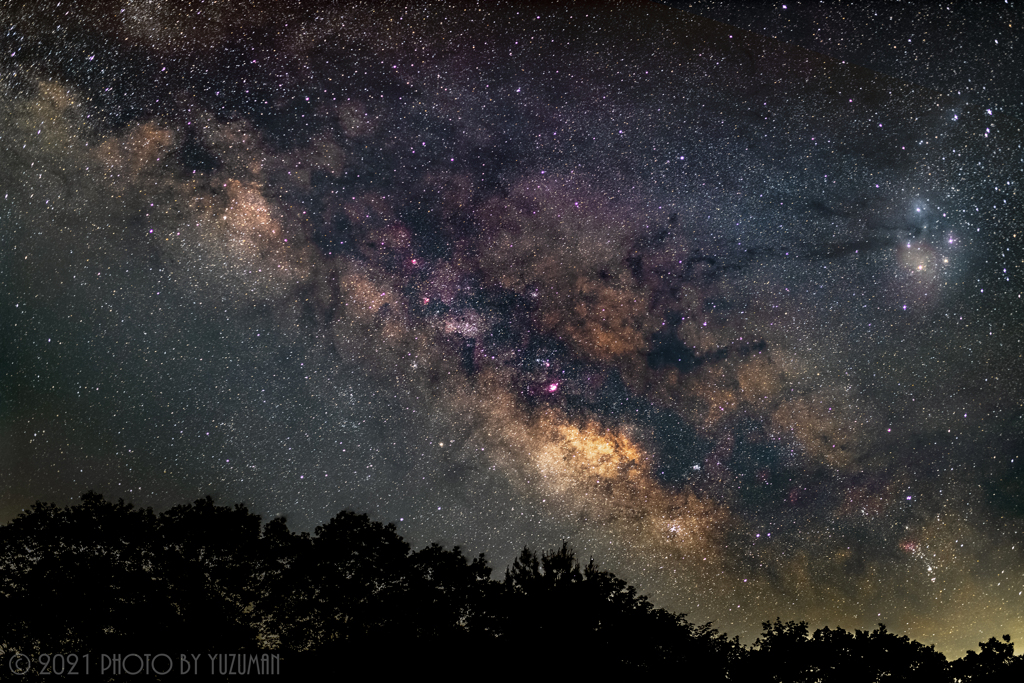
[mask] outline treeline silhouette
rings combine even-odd
[[[883,624],[871,632],[824,628],[811,633],[805,623],[765,622],[762,634],[750,648],[712,628],[656,607],[622,580],[591,562],[581,566],[568,544],[538,555],[526,548],[497,582],[483,554],[473,559],[435,544],[414,552],[395,529],[344,510],[311,534],[290,532],[283,517],[264,523],[242,505],[218,506],[209,497],[156,514],[90,491],[73,507],[39,503],[0,529],[0,645],[8,658],[13,653],[278,653],[284,677],[337,676],[368,669],[381,674],[444,672],[518,677],[545,673],[646,673],[695,676],[703,681],[1024,681],[1024,656],[1014,656],[1009,635],[980,644],[979,650],[951,663],[932,647],[888,632]]]

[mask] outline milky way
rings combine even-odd
[[[37,498],[68,504],[88,488],[158,509],[207,494],[309,530],[346,508],[395,523],[410,542],[459,544],[503,569],[523,545],[545,549],[566,539],[666,607],[748,639],[775,615],[850,629],[885,625],[956,655],[993,634],[1024,635],[1024,454],[1022,130],[1019,121],[989,102],[907,81],[660,5],[317,5],[134,2],[100,5],[53,3],[2,12],[0,215],[0,514],[7,521]]]

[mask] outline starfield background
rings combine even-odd
[[[870,630],[880,623],[956,657],[991,635],[1024,633],[1024,423],[1021,31],[1020,3],[781,4],[160,2],[115,3],[45,2],[0,4],[0,518],[11,520],[38,499],[72,505],[86,489],[161,510],[208,494],[309,532],[346,508],[392,523],[414,547],[457,544],[504,570],[527,544],[537,550],[570,543],[662,606],[750,642],[773,617]]]

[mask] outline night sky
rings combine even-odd
[[[524,545],[545,550],[565,539],[665,607],[749,640],[774,616],[851,629],[886,625],[956,657],[994,634],[1024,639],[1024,236],[1020,4],[650,3],[307,4],[157,0],[48,2],[0,4],[0,521],[8,521],[37,499],[71,505],[86,489],[160,509],[208,494],[308,531],[347,508],[393,523],[416,548],[433,540],[486,554],[500,573]]]

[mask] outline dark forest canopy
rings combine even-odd
[[[157,514],[89,491],[71,508],[40,502],[0,529],[0,644],[6,661],[15,654],[149,652],[279,654],[284,674],[322,674],[362,662],[389,670],[417,671],[442,662],[476,666],[475,671],[499,673],[512,663],[534,667],[557,661],[574,671],[659,673],[702,672],[701,680],[827,681],[1019,681],[1024,673],[1024,656],[1015,656],[1010,636],[992,639],[952,663],[932,647],[891,633],[881,624],[872,632],[825,628],[810,633],[806,623],[764,622],[762,635],[750,646],[655,606],[628,584],[592,561],[581,565],[568,543],[538,555],[527,547],[497,581],[483,554],[473,558],[435,544],[413,551],[391,525],[345,510],[312,533],[292,533],[282,517],[265,523],[243,505],[216,506],[210,496]]]

